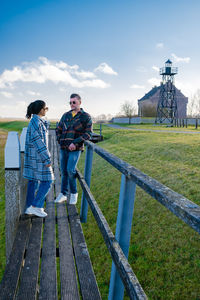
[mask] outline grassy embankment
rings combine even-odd
[[[136,194],[135,208],[133,221],[133,225],[129,256],[129,261],[149,299],[200,299],[200,259],[199,255],[200,239],[198,234],[191,229],[161,205],[138,188]],[[199,135],[166,134],[151,132],[113,130],[103,126],[103,133],[105,140],[99,145],[133,165],[137,168],[200,205],[200,197],[199,186],[200,182],[199,161]],[[91,189],[111,228],[115,232],[121,174],[94,153]],[[107,299],[110,274],[111,260],[92,215],[89,211],[87,224],[82,224],[94,268],[103,299]],[[0,254],[0,277],[1,279],[5,263],[4,212],[4,193],[3,146],[5,139],[1,139],[0,173],[1,171],[0,222],[1,243]],[[79,168],[83,172],[84,153],[79,164]],[[10,130],[16,130],[10,124]],[[5,130],[2,135],[7,135]]]
[[[156,201],[137,187],[132,234],[130,246],[129,261],[141,284],[150,299],[200,299],[200,259],[199,254],[200,236]],[[142,131],[123,131],[110,129],[103,127],[103,133],[107,139],[99,145],[154,178],[200,205],[200,181],[199,158],[199,135],[178,134],[174,133],[166,134]],[[93,173],[91,183],[91,189],[114,233],[115,229],[121,174],[94,153]],[[88,223],[83,226],[91,256],[104,299],[106,299],[109,284],[111,260],[106,257],[107,250],[97,228],[93,223],[93,218],[90,213],[88,219]]]

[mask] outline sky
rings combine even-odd
[[[21,118],[25,117],[27,106],[33,101],[39,99],[44,100],[49,108],[47,116],[50,119],[59,119],[65,111],[70,109],[69,100],[71,93],[79,93],[82,99],[82,107],[94,117],[103,114],[115,115],[121,112],[121,106],[126,101],[131,101],[137,108],[137,100],[141,98],[155,86],[160,84],[161,78],[159,70],[169,58],[172,62],[174,67],[178,67],[178,73],[175,77],[175,85],[186,96],[190,99],[200,87],[200,40],[199,36],[200,24],[200,0],[194,0],[114,0],[26,0],[22,1],[1,0],[0,5],[0,117]]]

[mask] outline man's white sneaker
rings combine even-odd
[[[76,194],[70,194],[70,200],[69,204],[76,204],[77,202],[78,197],[78,193],[74,193]]]
[[[61,193],[60,193],[56,199],[55,199],[54,203],[61,203],[67,200],[67,196],[66,196]]]
[[[46,217],[47,215],[47,213],[43,211],[45,210],[42,208],[30,206],[26,211],[25,213],[27,214],[31,214],[35,215],[39,217]]]

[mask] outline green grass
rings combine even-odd
[[[149,299],[199,299],[200,293],[200,260],[199,256],[200,238],[198,234],[156,201],[139,188],[137,188],[129,257],[129,261],[134,271],[145,291]],[[103,127],[104,142],[99,145],[154,178],[200,205],[200,195],[199,148],[199,137],[195,135],[177,134],[166,134],[150,132],[138,132],[115,130]],[[111,228],[115,233],[121,175],[112,167],[96,154],[94,154],[93,170],[91,184],[91,190]],[[100,286],[103,299],[107,298],[110,273],[111,260],[94,220],[90,211],[87,223],[83,227],[95,271]],[[78,167],[83,171],[83,156]]]
[[[200,236],[194,231],[165,208],[139,188],[137,187],[129,256],[129,261],[149,299],[196,299],[200,299],[200,258],[199,254],[200,242]],[[104,141],[98,144],[112,153],[181,194],[200,205],[199,136],[198,135],[180,134],[173,133],[167,134],[141,131],[117,130],[103,126]],[[120,186],[121,174],[96,154],[94,154],[91,189],[114,234],[116,224]],[[87,223],[82,225],[86,239],[90,255],[103,299],[107,300],[111,266],[111,258],[90,210],[89,210]],[[4,206],[3,146],[5,142],[1,143],[0,169],[2,173],[0,210],[0,231],[2,240],[0,251],[0,279],[5,265]],[[85,154],[83,153],[78,166],[83,174],[84,160]],[[79,186],[79,199],[78,208],[80,209],[81,190]],[[94,128],[99,128],[99,125],[94,125]]]
[[[29,122],[30,121],[11,121],[7,122],[3,121],[4,122],[0,121],[0,128],[5,130],[8,131],[16,131],[21,132],[21,131],[23,127],[27,127]]]

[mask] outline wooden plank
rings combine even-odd
[[[61,292],[61,299],[70,299],[68,300],[76,299],[80,299],[78,290],[76,272],[74,261],[73,252],[71,241],[70,231],[69,230],[69,226],[66,209],[66,204],[64,203],[56,204],[57,208],[57,216],[58,228],[59,246],[60,268]],[[56,150],[55,154],[54,167],[54,171],[56,178],[56,182],[55,186],[56,196],[60,193],[60,176],[58,164],[58,154]],[[53,148],[56,149],[56,143]]]
[[[23,262],[26,244],[27,241],[29,236],[30,228],[30,218],[26,218],[28,219],[20,219],[19,223],[12,251],[9,260],[8,264],[6,266],[5,272],[2,280],[0,284],[0,299],[3,300],[9,300],[14,299],[20,274],[21,269]]]
[[[41,244],[42,230],[43,218],[33,217],[32,220],[32,226],[25,259],[25,263],[20,280],[20,284],[17,296],[17,299],[21,300],[25,300],[30,299],[28,300],[36,299],[37,292],[38,288],[38,276],[39,270],[40,254]]]
[[[48,196],[47,195],[46,211],[48,215],[45,219],[44,227],[43,240],[42,254],[41,261],[41,267],[40,284],[39,299],[57,299],[57,281],[56,258],[56,244],[55,221],[55,206],[53,200],[53,186],[50,192]]]
[[[58,226],[59,246],[60,268],[61,290],[61,299],[79,299],[79,294],[78,290],[76,273],[73,255],[73,251],[71,242],[71,238],[69,229],[69,225],[66,211],[66,207],[65,203],[60,203],[62,204],[57,204],[57,214]]]
[[[93,299],[97,300],[101,299],[100,293],[97,284],[90,259],[89,254],[86,243],[84,237],[81,225],[79,216],[76,209],[76,206],[68,204],[67,207],[68,209],[69,219],[71,231],[73,243],[75,258],[80,285],[82,300],[89,300]]]
[[[54,193],[54,184],[52,187],[48,195],[46,201],[46,211],[48,215],[45,219],[44,227],[43,240],[43,244],[41,262],[41,268],[40,285],[39,298],[40,300],[45,299],[53,299],[51,300],[57,299],[57,278],[56,255],[56,235],[55,226],[56,228],[55,220],[55,216]],[[49,137],[51,153],[52,157],[52,163],[54,160],[54,152],[53,145],[54,147],[52,131],[50,133],[50,137]]]
[[[78,170],[78,178],[82,188],[85,194],[85,196],[90,206],[92,212],[96,220],[98,226],[101,232],[107,247],[110,253],[125,287],[130,299],[136,300],[134,299],[146,300],[147,297],[142,288],[128,261],[121,248],[119,244],[115,238],[106,220],[94,198],[81,173]]]

